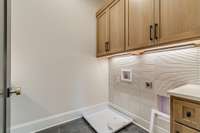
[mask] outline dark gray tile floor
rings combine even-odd
[[[96,133],[88,124],[84,119],[77,119],[79,120],[75,120],[71,122],[67,123],[54,127],[38,132],[36,133]],[[130,124],[130,125],[118,132],[119,133],[147,133],[146,131],[137,126],[133,124]]]

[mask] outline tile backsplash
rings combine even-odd
[[[191,49],[178,50],[156,53],[147,54],[139,56],[123,56],[111,58],[109,61],[109,65],[110,75],[109,73],[110,81],[110,102],[123,108],[132,113],[138,117],[138,123],[148,128],[148,122],[150,118],[151,109],[154,108],[158,109],[159,102],[158,100],[158,96],[167,96],[167,90],[172,89],[185,84],[192,83],[200,83],[200,78],[199,74],[200,70],[200,48],[189,48]],[[121,69],[132,69],[132,82],[125,82],[121,81],[120,75],[121,73]],[[146,87],[146,82],[152,82],[152,88]],[[164,128],[168,129],[170,127],[165,125],[167,124],[163,124]],[[169,105],[166,105],[168,112],[169,114]],[[163,122],[159,122],[160,124]]]

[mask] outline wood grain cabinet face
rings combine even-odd
[[[128,37],[127,38],[128,40],[126,46],[126,50],[135,49],[137,49],[147,47],[153,44],[154,36],[153,37],[154,33],[153,31],[154,29],[153,24],[154,26],[154,0],[129,0],[125,1],[127,2],[126,4],[128,8],[127,9],[127,26],[128,24],[127,30],[128,34],[127,32]]]
[[[123,52],[125,49],[125,7],[125,0],[117,0],[111,3],[106,9],[97,16],[97,56],[101,56],[113,54]]]
[[[176,123],[174,123],[173,133],[200,133],[198,131],[194,130],[180,124]]]
[[[111,0],[98,12],[97,21],[97,56],[111,55],[122,52],[126,51],[142,49],[150,47],[155,47],[159,45],[168,44],[186,41],[194,39],[200,38],[200,0]]]
[[[108,40],[108,17],[106,9],[105,11],[101,13],[101,14],[97,16],[97,32],[98,30],[97,35],[97,56],[101,56],[106,55],[106,43]]]
[[[155,19],[155,23],[159,24],[159,43],[165,43],[190,39],[200,37],[200,0],[156,0],[155,14],[156,18]]]
[[[200,104],[196,104],[191,102],[179,100],[174,99],[173,105],[173,109],[174,119],[175,121],[185,125],[187,125],[192,128],[194,128],[198,130],[200,130]]]
[[[170,115],[171,121],[171,133],[200,133],[200,102],[182,98],[171,96],[171,117]]]
[[[110,6],[109,7],[109,52],[110,54],[115,53],[123,52],[125,48],[125,1],[123,0],[117,0]]]

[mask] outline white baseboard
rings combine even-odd
[[[149,129],[150,121],[148,121],[144,119],[143,118],[136,115],[120,107],[119,106],[112,103],[109,103],[110,106],[119,111],[125,114],[131,118],[133,119],[133,123],[138,126],[142,128],[148,132],[149,132]],[[156,133],[169,133],[169,131],[163,128],[158,126],[157,124],[155,127],[155,129]]]
[[[11,133],[33,133],[58,125],[64,123],[77,119],[81,118],[83,112],[101,110],[108,107],[109,106],[126,115],[133,119],[133,123],[137,125],[147,131],[150,131],[148,130],[150,123],[150,122],[134,114],[129,112],[118,106],[111,103],[106,103],[103,103],[92,106],[87,107],[76,110],[55,115],[37,120],[29,122],[15,126],[11,128]],[[168,131],[158,126],[155,126],[156,130],[157,133],[169,133]]]
[[[104,108],[106,108],[108,105],[108,103],[101,103],[96,105],[83,108],[76,110],[71,111],[59,114],[48,117],[33,121],[18,125],[11,128],[11,133],[32,133],[45,129],[61,124],[67,122],[77,119],[82,117],[82,112],[84,112],[88,110],[98,110]]]

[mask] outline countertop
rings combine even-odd
[[[200,85],[191,84],[187,84],[187,85],[182,86],[169,91],[168,92],[169,95],[174,96],[175,96],[183,98],[190,99],[196,101],[200,101]]]

